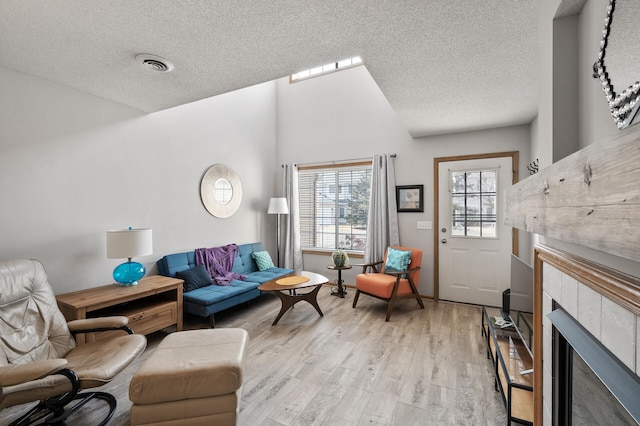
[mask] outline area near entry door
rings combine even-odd
[[[494,306],[502,306],[502,292],[510,286],[510,260],[512,245],[512,235],[511,228],[503,224],[501,190],[512,184],[512,157],[499,157],[457,161],[440,162],[438,166],[438,215],[439,223],[437,228],[439,251],[439,297],[444,300]]]

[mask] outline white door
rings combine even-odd
[[[439,233],[439,299],[468,303],[495,306],[502,306],[502,292],[510,286],[510,261],[512,242],[511,228],[503,224],[502,202],[501,191],[512,184],[512,157],[492,158],[445,162],[439,163],[439,225],[436,231]]]

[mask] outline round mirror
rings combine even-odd
[[[229,217],[235,213],[240,205],[242,197],[242,188],[240,180],[237,174],[230,168],[224,165],[218,164],[212,166],[207,170],[202,178],[200,187],[202,203],[209,213],[214,216],[220,218],[225,218]]]
[[[231,201],[233,194],[233,190],[231,184],[228,180],[224,178],[220,178],[215,182],[214,187],[214,198],[219,202],[223,204],[227,204]]]

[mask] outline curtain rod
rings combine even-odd
[[[303,166],[303,167],[307,166],[323,164],[329,165],[333,165],[358,161],[364,161],[369,160],[373,157],[370,157],[366,158],[358,158],[341,160],[327,161],[310,163],[306,163],[294,164],[296,166]],[[392,158],[396,158],[398,154],[394,153],[388,155]],[[281,164],[281,168],[285,166],[285,164]]]

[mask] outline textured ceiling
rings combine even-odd
[[[270,1],[242,0],[225,1],[203,0],[1,0],[0,5],[0,65],[20,71],[149,112],[160,110],[286,76],[294,72],[353,56],[361,56],[368,70],[410,133],[417,136],[504,126],[531,122],[537,111],[537,0],[494,0],[480,1],[458,0],[274,0]],[[159,55],[173,62],[175,70],[169,73],[152,72],[138,65],[134,58],[139,52]]]

